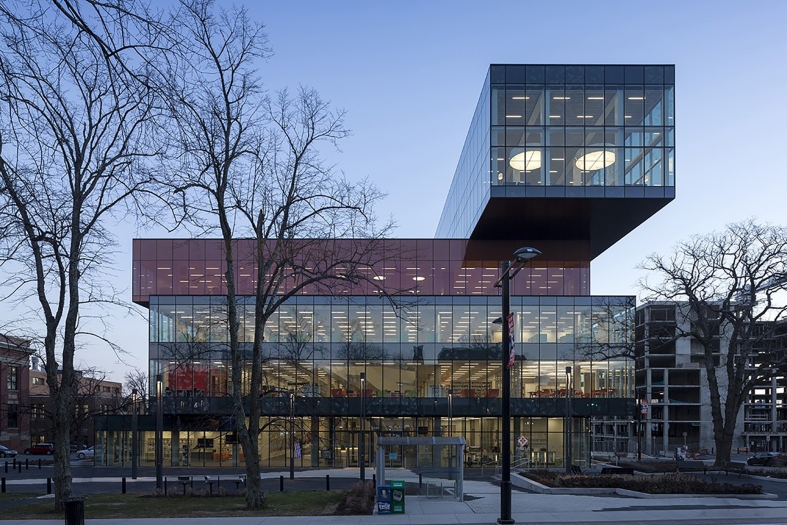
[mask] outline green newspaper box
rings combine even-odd
[[[405,514],[405,481],[390,481],[391,493],[391,514]]]

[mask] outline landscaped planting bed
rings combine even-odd
[[[675,473],[653,476],[587,475],[567,475],[545,470],[520,471],[521,475],[544,485],[555,488],[619,488],[651,494],[762,494],[762,486],[746,483],[739,485],[728,483],[708,482],[690,475]]]

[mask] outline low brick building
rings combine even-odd
[[[4,445],[21,453],[30,444],[30,418],[26,408],[29,404],[29,359],[32,353],[29,341],[5,335],[0,334],[0,444]]]

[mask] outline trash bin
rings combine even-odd
[[[65,513],[65,525],[84,525],[84,505],[85,497],[71,497],[62,499]]]

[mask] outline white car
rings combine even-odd
[[[94,447],[89,447],[91,448],[83,449],[77,452],[76,456],[78,460],[93,459],[94,457]]]

